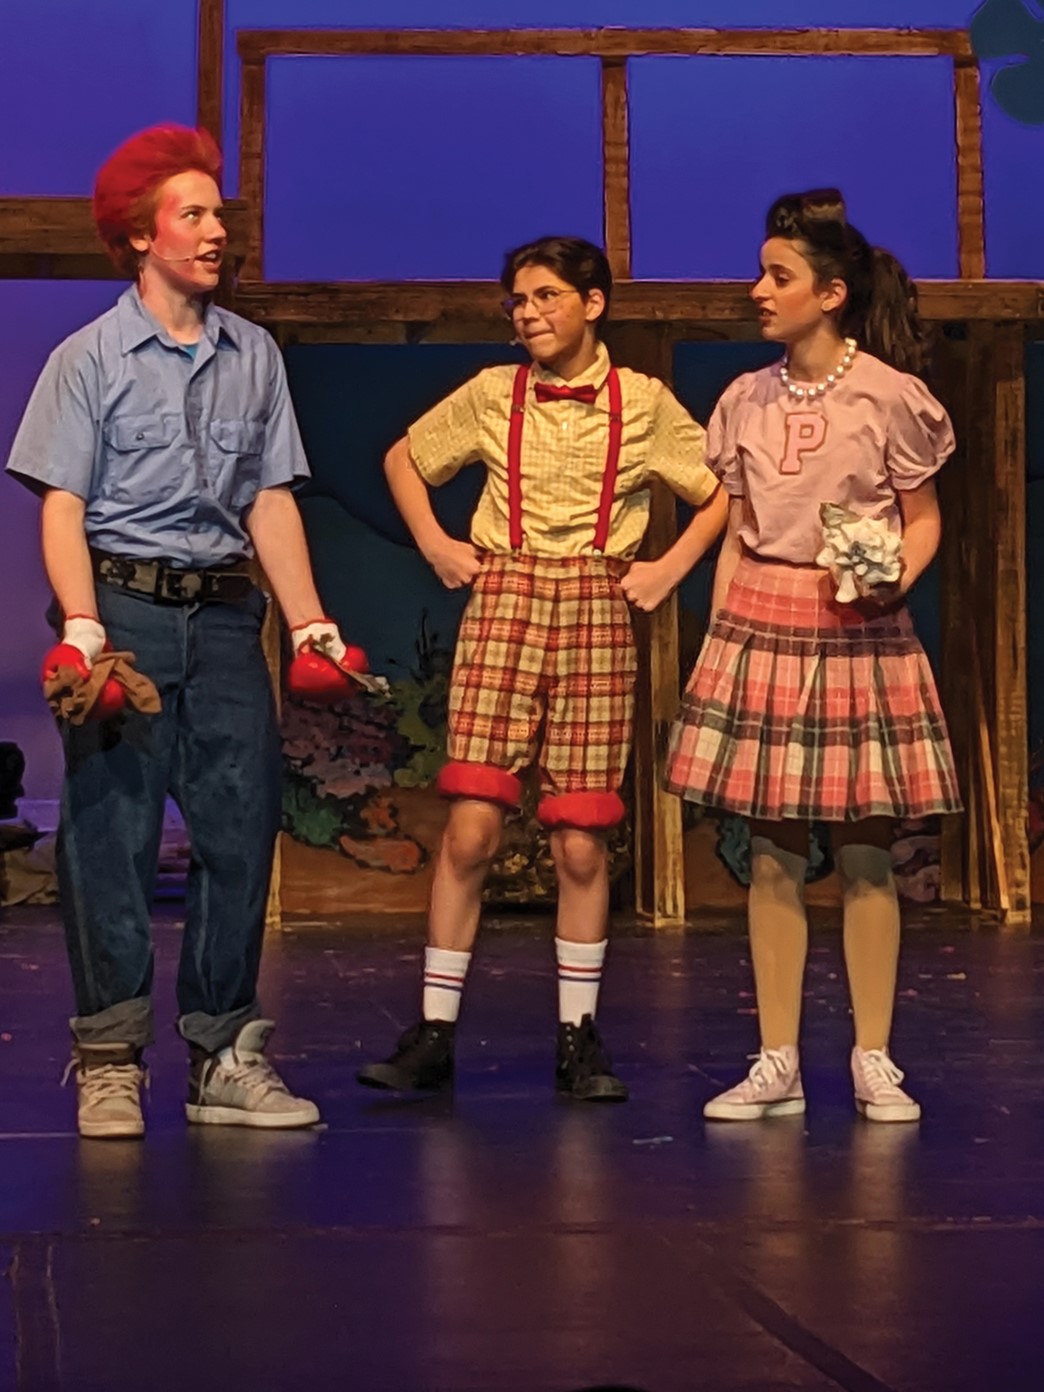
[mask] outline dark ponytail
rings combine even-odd
[[[844,199],[837,189],[822,189],[782,197],[773,204],[766,219],[766,237],[780,237],[805,244],[799,249],[821,285],[840,278],[848,289],[847,299],[839,314],[838,327],[843,336],[855,338],[860,347],[899,370],[921,376],[926,368],[928,352],[925,332],[919,315],[916,287],[892,253],[871,246],[864,236],[848,222]]]

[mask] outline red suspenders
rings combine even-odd
[[[523,540],[521,472],[521,449],[526,393],[531,365],[523,364],[517,371],[514,379],[508,441],[508,482],[509,538],[512,550],[520,550]],[[622,436],[622,398],[618,371],[612,366],[606,378],[609,401],[609,437],[594,539],[595,550],[603,553],[607,542],[619,465]]]
[[[611,368],[606,381],[609,398],[609,439],[594,543],[596,551],[603,552],[607,543],[619,463],[622,434],[622,402],[619,378],[616,368]]]
[[[526,391],[530,368],[527,363],[518,368],[514,380],[508,442],[508,483],[509,537],[511,549],[515,551],[521,549],[523,538],[521,494],[521,446],[524,417]]]

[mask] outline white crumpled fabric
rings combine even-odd
[[[848,604],[864,597],[875,588],[896,583],[900,579],[902,539],[883,520],[859,516],[836,504],[824,502],[819,509],[823,528],[823,546],[816,558],[816,564],[831,571],[837,583],[836,598],[839,603]]]

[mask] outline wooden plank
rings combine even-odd
[[[957,160],[957,196],[959,272],[963,279],[981,279],[986,276],[981,89],[979,65],[974,59],[955,61],[954,77]]]
[[[992,455],[989,494],[994,514],[994,545],[991,550],[996,604],[993,612],[992,649],[985,657],[986,668],[993,673],[993,708],[987,713],[994,734],[999,840],[1010,897],[1007,923],[1029,922],[1031,899],[1028,821],[1029,768],[1026,651],[1026,508],[1025,337],[1019,325],[997,325],[994,332],[993,363],[994,397]]]
[[[958,548],[951,547],[951,568],[944,572],[944,640],[947,649],[944,673],[951,696],[948,710],[959,712],[954,731],[967,810],[963,864],[965,902],[1000,912],[1009,924],[1028,923],[1031,892],[1027,820],[1028,768],[1026,684],[1025,487],[1025,418],[1024,333],[1019,325],[982,323],[969,325],[961,417],[965,440],[964,479]]]
[[[502,321],[501,288],[492,281],[318,282],[263,284],[244,273],[237,292],[241,311],[269,323],[342,325],[410,321],[423,325],[437,320]],[[756,336],[756,322],[747,281],[622,281],[614,286],[612,322],[654,322],[705,329],[709,324],[749,324],[752,337]],[[1044,283],[1032,281],[925,281],[918,282],[922,316],[929,320],[1044,321]]]
[[[634,626],[639,655],[639,676],[636,697],[633,767],[634,795],[634,839],[636,911],[655,928],[678,926],[685,923],[685,892],[681,800],[663,788],[667,734],[678,712],[680,687],[677,598],[673,595],[653,615],[634,614]],[[669,327],[660,325],[627,325],[613,329],[608,336],[614,362],[670,381],[674,341]],[[650,520],[641,554],[650,557],[662,555],[676,538],[676,515],[673,496],[662,486],[653,487]]]
[[[0,198],[0,256],[15,254],[54,255],[76,255],[105,254],[97,235],[89,197],[51,197],[19,198]]]
[[[435,56],[518,56],[537,55],[614,58],[666,55],[732,55],[939,56],[970,57],[972,50],[966,31],[953,29],[784,29],[770,30],[573,28],[541,30],[361,30],[313,28],[240,30],[237,36],[238,53],[244,62],[255,63],[272,56],[338,56],[371,55]]]
[[[1001,804],[998,792],[995,768],[996,757],[990,732],[990,714],[986,705],[981,657],[976,648],[972,664],[973,725],[977,736],[975,755],[981,781],[984,837],[982,858],[987,868],[989,886],[988,903],[1008,918],[1013,907],[1001,821]]]
[[[626,60],[603,60],[601,67],[602,89],[604,211],[604,243],[614,280],[629,279],[631,275],[631,230],[628,78]]]
[[[197,106],[196,121],[198,126],[208,131],[220,146],[223,139],[223,106],[225,15],[225,0],[199,0],[199,9],[197,39]]]
[[[936,356],[938,381],[933,383],[952,418],[958,446],[956,455],[937,476],[943,527],[938,562],[940,570],[940,638],[941,658],[938,683],[952,743],[961,795],[967,812],[942,819],[940,865],[940,898],[945,902],[969,902],[969,844],[977,832],[973,819],[975,802],[971,780],[973,763],[969,757],[970,739],[966,679],[970,664],[968,639],[970,624],[965,602],[969,586],[974,587],[974,577],[968,574],[972,559],[962,521],[969,516],[969,482],[971,475],[966,343],[963,339],[943,338]]]
[[[245,280],[260,281],[263,276],[265,123],[265,62],[261,60],[244,63],[241,74],[239,193],[249,210],[242,275]]]
[[[16,254],[55,255],[89,255],[99,251],[104,252],[95,230],[91,199],[86,197],[0,197],[0,257]],[[246,207],[242,200],[228,200],[225,204],[226,221],[232,237],[243,235],[247,221]]]

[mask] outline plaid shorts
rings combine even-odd
[[[618,790],[623,780],[631,746],[637,659],[628,605],[619,582],[628,565],[596,555],[555,559],[522,554],[492,554],[478,578],[461,622],[449,697],[448,755],[451,761],[491,765],[513,774],[536,763],[544,795]]]
[[[960,800],[947,731],[933,676],[905,605],[878,614],[834,602],[831,580],[824,570],[743,558],[737,568],[722,610],[716,616],[683,698],[680,718],[673,731],[667,766],[667,788],[694,802],[759,819],[856,821],[876,815],[911,818],[960,810]]]

